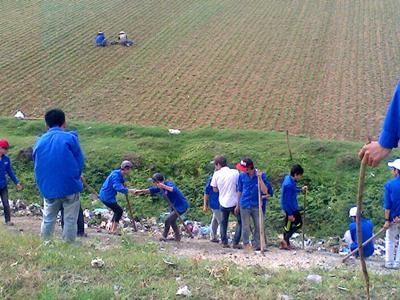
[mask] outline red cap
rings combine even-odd
[[[236,164],[236,169],[243,172],[247,171],[247,168],[252,167],[254,167],[253,161],[251,159],[247,158],[244,159],[240,161],[240,162]]]
[[[9,148],[9,144],[7,140],[5,139],[0,139],[0,148],[7,149]]]

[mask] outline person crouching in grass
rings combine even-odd
[[[164,176],[159,173],[155,173],[150,180],[153,182],[153,186],[147,189],[137,190],[136,191],[137,194],[159,194],[165,199],[166,199],[170,207],[170,212],[168,216],[165,221],[164,231],[159,241],[167,241],[168,234],[171,226],[173,230],[175,235],[175,241],[181,241],[181,234],[179,228],[177,224],[177,220],[179,216],[185,213],[189,207],[189,203],[183,194],[177,186],[171,181],[165,180]]]
[[[136,190],[134,189],[128,189],[125,185],[126,180],[125,177],[130,174],[133,167],[133,164],[129,161],[126,160],[121,163],[120,169],[113,170],[104,182],[102,187],[99,193],[99,197],[103,204],[112,210],[114,214],[112,220],[112,225],[108,233],[115,234],[118,227],[119,222],[123,214],[123,210],[119,204],[117,203],[116,196],[118,192],[125,194],[131,193],[134,194]]]

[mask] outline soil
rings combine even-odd
[[[264,267],[269,269],[290,268],[288,269],[302,270],[323,269],[327,271],[339,268],[354,268],[359,266],[359,262],[354,257],[347,260],[346,264],[341,263],[343,257],[338,254],[312,248],[289,250],[280,250],[276,244],[267,244],[267,250],[263,255],[258,251],[252,251],[240,250],[229,248],[223,248],[218,244],[205,239],[183,237],[181,242],[178,243],[174,241],[162,242],[158,241],[159,233],[144,232],[132,232],[128,231],[128,235],[130,235],[135,242],[144,243],[151,241],[159,243],[160,251],[164,253],[197,260],[206,259],[238,264],[242,266],[251,266]],[[95,241],[101,249],[105,249],[115,247],[121,244],[118,242],[119,236],[108,234],[106,230],[94,228],[86,228],[87,237],[80,239],[84,245],[90,245]],[[40,231],[41,217],[13,217],[14,226],[6,227],[10,230],[18,234],[28,234],[39,235]],[[381,274],[393,272],[382,268],[383,262],[383,257],[374,257],[367,259],[368,270]],[[60,226],[56,226],[55,235],[59,237],[61,232]]]

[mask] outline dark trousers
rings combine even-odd
[[[77,227],[77,235],[79,236],[83,236],[85,232],[84,231],[84,219],[82,207],[80,205],[79,214],[78,212]],[[64,227],[64,210],[62,205],[60,210],[61,212],[61,225],[63,229]]]
[[[103,204],[110,208],[113,212],[114,214],[112,220],[112,222],[118,223],[122,217],[123,213],[123,209],[116,203],[104,203],[103,201]]]
[[[5,223],[6,222],[10,222],[10,209],[8,197],[8,189],[6,185],[4,188],[0,189],[0,195],[2,202],[4,210]]]
[[[220,231],[221,243],[224,244],[228,244],[227,231],[230,213],[234,214],[235,205],[234,207],[226,208],[221,206],[222,219],[221,222],[220,227]],[[236,216],[235,216],[237,221],[235,229],[235,233],[233,241],[233,245],[235,245],[239,244],[241,236],[242,228],[241,222],[241,218],[240,214]]]
[[[292,235],[299,229],[302,227],[302,219],[301,215],[299,211],[295,211],[293,214],[295,220],[292,222],[288,220],[288,214],[286,214],[285,219],[284,232],[283,237],[284,235],[284,239],[289,245],[289,240]]]
[[[177,212],[173,211],[171,211],[168,217],[167,217],[165,221],[165,225],[164,229],[163,236],[165,239],[167,237],[171,226],[173,230],[174,231],[175,237],[176,240],[180,240],[180,231],[178,227],[176,222],[179,216],[179,215]]]

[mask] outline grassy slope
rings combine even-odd
[[[281,133],[256,131],[242,131],[206,129],[187,131],[177,136],[169,135],[165,128],[145,128],[133,126],[78,122],[72,121],[69,129],[77,129],[87,158],[85,176],[90,184],[98,190],[110,171],[117,167],[124,155],[128,154],[134,157],[138,167],[129,178],[129,185],[133,187],[144,187],[148,185],[147,179],[153,172],[161,171],[170,179],[176,182],[190,201],[191,205],[188,217],[208,221],[209,217],[201,212],[203,186],[208,175],[212,171],[209,161],[217,154],[225,154],[230,162],[234,163],[244,156],[252,157],[257,167],[266,171],[275,188],[275,197],[270,200],[266,222],[268,227],[280,231],[282,215],[279,206],[279,189],[282,176],[287,173],[293,163],[300,163],[305,169],[304,183],[308,184],[311,189],[308,197],[307,220],[309,233],[320,235],[330,235],[341,234],[347,225],[347,209],[355,203],[359,161],[355,157],[360,144],[356,143],[313,140],[300,137],[289,137],[293,155],[293,162],[289,158],[285,135]],[[41,121],[20,121],[4,118],[0,120],[1,135],[9,139],[12,145],[10,152],[17,174],[22,180],[26,188],[21,195],[17,195],[14,188],[10,188],[11,199],[20,196],[30,202],[40,201],[34,182],[32,164],[16,161],[15,157],[20,149],[33,144],[35,139],[45,130]],[[365,206],[366,214],[380,224],[382,219],[382,185],[391,176],[383,164],[378,169],[368,170],[366,178]],[[137,216],[156,216],[167,207],[160,198],[134,197],[134,209]],[[84,206],[91,207],[86,193],[83,197]]]
[[[101,249],[98,241],[92,241],[89,245],[79,247],[55,241],[47,245],[40,242],[39,238],[21,234],[17,237],[0,226],[0,277],[0,297],[10,299],[111,299],[173,299],[179,286],[188,285],[194,299],[275,299],[281,294],[293,296],[297,299],[358,299],[364,293],[362,278],[356,269],[336,269],[329,271],[318,270],[302,271],[280,269],[274,270],[258,267],[240,267],[233,264],[205,261],[196,258],[186,259],[168,256],[165,252],[160,252],[156,243],[135,244],[128,235],[114,240],[115,244],[113,248]],[[398,283],[400,279],[398,272],[387,275],[371,274],[372,294],[376,299],[392,298],[399,292]],[[324,283],[316,285],[306,281],[305,277],[313,273],[322,274]],[[94,269],[90,267],[91,260],[97,257],[103,258],[105,265],[103,269]],[[164,264],[163,259],[177,263],[174,268]],[[338,286],[349,291],[338,291]],[[210,274],[213,269],[216,276]],[[180,281],[175,280],[180,276]]]

